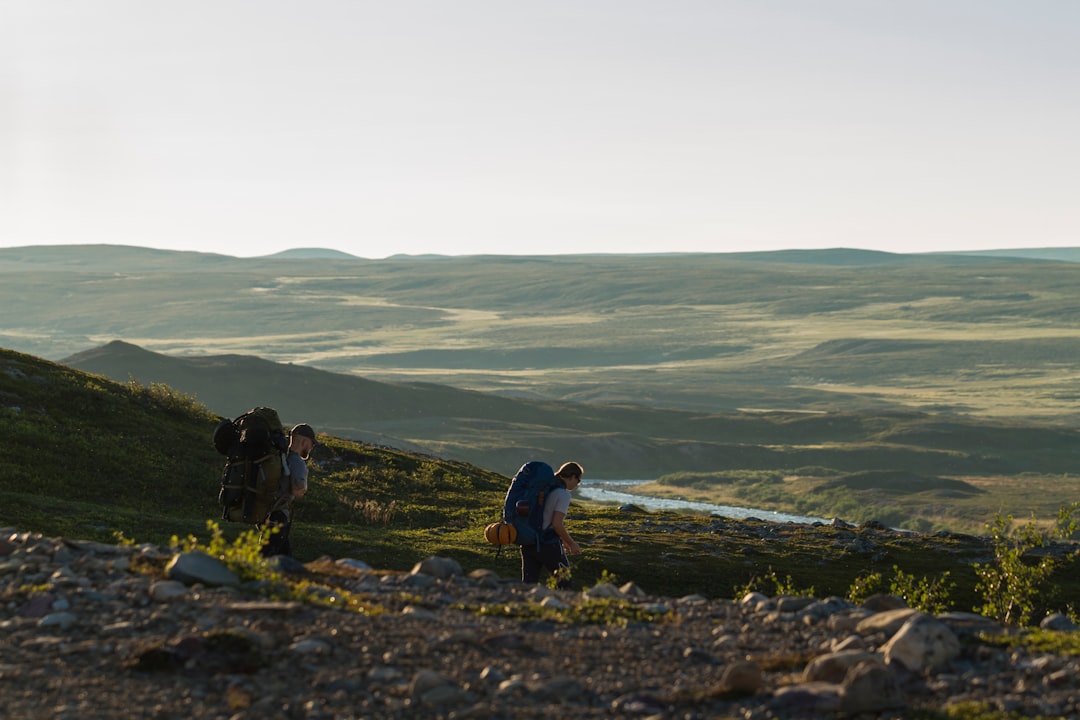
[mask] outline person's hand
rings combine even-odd
[[[578,545],[575,541],[571,539],[568,543],[564,543],[564,548],[568,555],[577,555],[581,553],[580,547]]]

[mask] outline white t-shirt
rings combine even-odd
[[[556,511],[561,512],[565,515],[567,513],[571,499],[571,492],[565,488],[560,486],[550,491],[545,499],[544,507],[543,528],[546,529],[551,526],[553,516]]]

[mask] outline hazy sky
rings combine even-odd
[[[108,243],[257,255],[294,247],[332,247],[363,257],[415,254],[725,251],[844,246],[900,251],[1080,246],[1080,3],[1076,0],[328,0],[0,0],[0,246],[65,243]]]

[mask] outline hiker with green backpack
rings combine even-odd
[[[291,556],[292,552],[290,534],[293,517],[293,501],[302,497],[306,493],[308,486],[308,472],[307,461],[316,444],[315,433],[312,427],[304,422],[293,427],[289,435],[289,443],[286,459],[288,474],[283,474],[279,484],[278,499],[266,520],[265,527],[269,532],[269,537],[262,551],[264,556],[284,555]]]
[[[309,424],[302,423],[294,426],[287,436],[277,412],[271,408],[257,407],[234,419],[223,418],[213,433],[213,445],[228,458],[223,471],[219,499],[224,520],[256,525],[265,535],[264,556],[291,555],[290,531],[293,518],[293,501],[306,494],[308,483],[307,460],[316,444],[315,433]]]

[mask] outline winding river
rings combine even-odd
[[[632,504],[647,510],[687,510],[722,517],[739,519],[754,518],[775,522],[790,522],[804,524],[811,524],[816,522],[827,523],[826,519],[751,508],[738,507],[642,495],[629,492],[633,487],[649,481],[643,480],[623,480],[589,479],[574,491],[583,499],[609,503]]]

